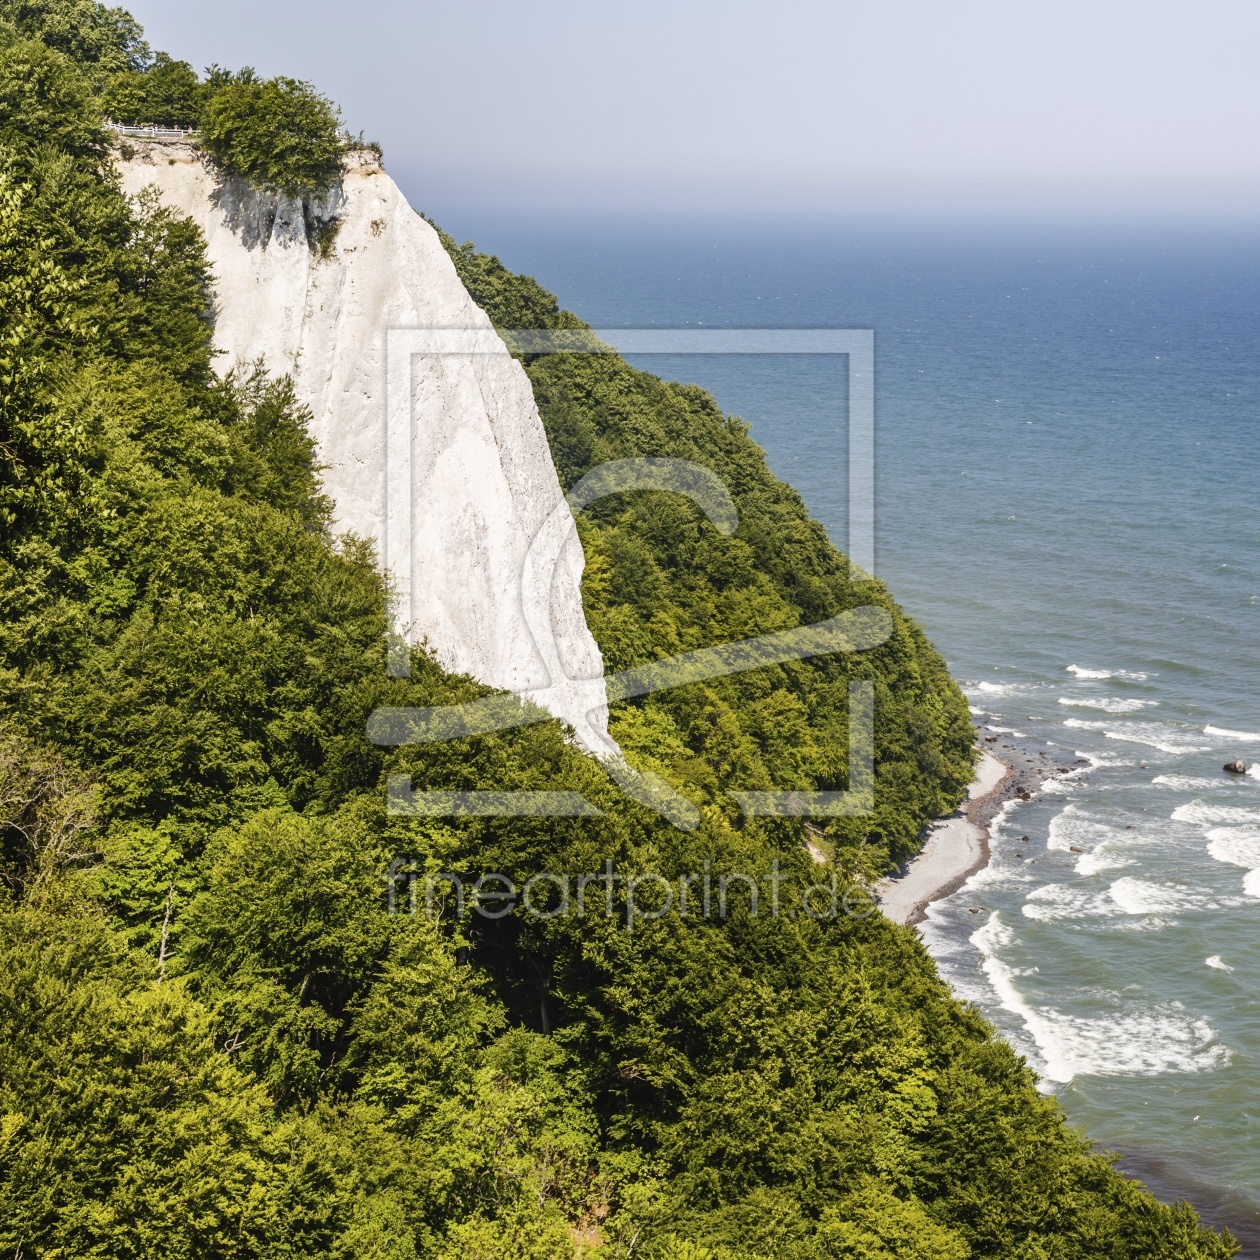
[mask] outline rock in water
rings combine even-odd
[[[369,153],[351,153],[338,186],[322,197],[306,200],[259,191],[236,177],[219,179],[194,145],[137,143],[119,167],[124,191],[134,195],[152,184],[168,207],[191,218],[202,231],[214,277],[214,338],[221,372],[261,359],[270,373],[291,373],[299,399],[308,407],[337,529],[374,540],[398,590],[395,621],[412,642],[426,641],[443,668],[530,698],[572,725],[581,747],[609,757],[619,751],[608,734],[602,657],[585,621],[580,594],[583,554],[557,477],[529,379],[463,285],[435,230],[411,206]],[[451,330],[475,344],[472,354],[431,345],[433,330]],[[395,537],[387,538],[387,505]]]
[[[1223,765],[1223,770],[1228,773],[1235,774],[1245,774],[1247,768],[1244,762],[1240,758]]]

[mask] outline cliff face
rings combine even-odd
[[[154,184],[163,202],[200,225],[215,276],[215,339],[221,371],[261,358],[272,373],[291,373],[300,398],[309,408],[337,527],[375,540],[396,587],[398,624],[413,642],[425,640],[445,668],[530,697],[571,724],[587,751],[616,754],[608,733],[602,658],[583,615],[580,593],[583,560],[527,377],[464,288],[433,228],[409,206],[392,180],[366,156],[346,168],[340,186],[316,204],[264,194],[237,180],[219,181],[191,145],[142,143],[119,165],[124,188],[133,195]],[[331,247],[321,252],[307,243],[335,228]]]

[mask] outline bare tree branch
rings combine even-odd
[[[97,825],[96,790],[89,777],[57,755],[25,739],[10,730],[0,729],[0,876],[20,895],[26,896],[51,882],[58,872],[93,855],[83,850],[79,840]]]

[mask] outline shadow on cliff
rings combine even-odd
[[[265,249],[274,241],[284,247],[302,242],[321,257],[331,252],[346,201],[341,179],[323,192],[314,196],[299,196],[260,189],[240,176],[220,173],[211,199],[213,204],[223,212],[226,222],[248,250]]]

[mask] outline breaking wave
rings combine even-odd
[[[1209,855],[1218,861],[1247,869],[1242,881],[1243,892],[1250,898],[1260,898],[1260,829],[1253,827],[1221,827],[1211,829],[1207,833]]]
[[[1136,712],[1142,709],[1158,705],[1159,701],[1133,698],[1107,697],[1097,698],[1083,698],[1059,697],[1057,701],[1060,705],[1098,710],[1112,714]]]
[[[987,681],[981,681],[976,683],[967,685],[963,689],[965,693],[978,693],[982,696],[993,697],[1008,696],[1028,689],[1036,684],[1016,683],[995,683]]]
[[[1228,899],[1223,900],[1181,885],[1160,884],[1127,875],[1116,880],[1103,892],[1083,884],[1052,883],[1043,885],[1030,892],[1021,909],[1023,915],[1036,922],[1115,918],[1122,916],[1147,919],[1146,928],[1166,927],[1171,916],[1190,911],[1221,909],[1224,905],[1242,904]],[[1107,870],[1105,859],[1100,857],[1096,870]]]
[[[1260,742],[1260,733],[1234,730],[1216,727],[1212,725],[1206,725],[1203,729],[1205,734],[1227,740],[1247,742]]]
[[[1260,829],[1243,827],[1221,827],[1211,829],[1207,833],[1209,855],[1217,861],[1249,869],[1260,869]]]
[[[1182,911],[1209,907],[1214,908],[1216,904],[1185,888],[1154,883],[1133,877],[1124,877],[1113,882],[1108,890],[1108,895],[1123,912],[1130,915],[1172,915]]]
[[[1021,908],[1022,915],[1037,922],[1051,922],[1073,919],[1107,917],[1116,915],[1120,912],[1107,896],[1077,885],[1050,883],[1038,887],[1029,894]]]
[[[1201,800],[1197,799],[1189,803],[1175,808],[1171,815],[1172,820],[1203,826],[1222,824],[1237,826],[1246,825],[1260,825],[1260,809],[1208,804]]]
[[[1133,672],[1122,670],[1091,669],[1074,664],[1065,667],[1066,671],[1074,674],[1080,680],[1105,680],[1115,678],[1136,681],[1145,681],[1149,678],[1149,674],[1142,672]]]
[[[1048,849],[1068,850],[1074,846],[1098,845],[1125,836],[1118,829],[1086,815],[1081,806],[1074,803],[1068,805],[1049,822]]]
[[[1063,725],[1073,728],[1098,731],[1110,739],[1152,747],[1170,754],[1180,754],[1212,751],[1212,746],[1203,744],[1197,731],[1192,733],[1184,728],[1166,723],[1135,722],[1121,726],[1112,726],[1102,722],[1068,718]]]
[[[1152,784],[1187,791],[1212,790],[1219,788],[1221,783],[1214,780],[1179,774],[1161,774],[1156,776],[1151,780]]]
[[[1145,1007],[1129,1005],[1099,1018],[1072,1016],[1051,1007],[1038,1007],[1020,992],[1014,971],[998,954],[1017,942],[1013,931],[996,913],[969,938],[982,956],[982,967],[1002,1007],[1022,1020],[1044,1063],[1043,1074],[1052,1081],[1067,1083],[1079,1075],[1156,1075],[1173,1072],[1193,1073],[1214,1070],[1230,1062],[1231,1050],[1217,1041],[1217,1033],[1205,1019],[1192,1017],[1177,1002]]]

